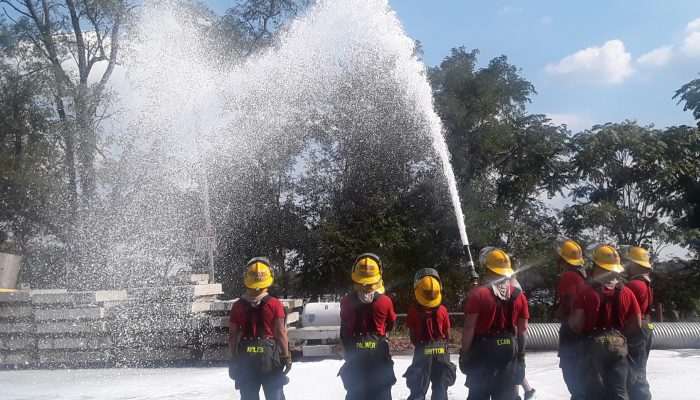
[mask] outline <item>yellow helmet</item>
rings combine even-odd
[[[377,286],[376,292],[377,292],[380,294],[385,294],[386,290],[383,283],[383,279],[380,279],[380,280]]]
[[[425,307],[435,307],[441,304],[442,297],[441,294],[442,289],[440,280],[437,271],[431,268],[424,268],[417,272],[414,279],[414,293],[417,301]]]
[[[272,269],[271,269],[269,260],[263,257],[252,258],[247,264],[244,279],[244,284],[246,288],[253,289],[262,289],[270,287],[274,281]]]
[[[619,253],[612,246],[608,245],[602,245],[595,248],[593,255],[593,261],[595,265],[610,271],[618,273],[624,272],[621,265]]]
[[[575,266],[584,266],[583,252],[579,244],[572,240],[564,240],[561,244],[557,249],[557,254],[569,264]]]
[[[381,261],[378,256],[372,253],[365,253],[359,256],[358,256],[353,266],[351,277],[355,283],[363,285],[375,285],[379,283],[381,279],[382,269]]]
[[[507,277],[511,277],[514,273],[512,268],[510,259],[506,252],[497,248],[489,248],[482,258],[482,262],[486,267],[486,268],[495,273]]]
[[[652,268],[651,264],[649,260],[649,255],[647,250],[641,247],[631,246],[622,252],[623,259],[627,260],[644,267],[648,268]]]

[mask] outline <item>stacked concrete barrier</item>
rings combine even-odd
[[[31,300],[34,316],[35,336],[37,343],[37,363],[41,365],[45,364],[52,365],[100,364],[109,363],[113,346],[113,340],[108,324],[107,313],[109,309],[120,305],[127,301],[127,293],[123,291],[96,291],[90,292],[40,293],[32,295]]]
[[[175,286],[141,288],[128,290],[129,301],[125,306],[117,307],[110,311],[110,329],[113,335],[115,347],[115,363],[129,365],[153,365],[165,362],[174,363],[199,359],[201,355],[198,338],[208,322],[207,314],[218,295],[222,294],[221,284],[209,284],[207,275],[192,275],[190,281],[184,284]]]
[[[150,366],[198,362],[219,362],[227,360],[228,317],[234,300],[223,301],[217,299],[222,293],[221,284],[208,284],[208,275],[197,274],[172,277],[167,286],[134,288],[120,291],[97,291],[79,292],[62,289],[48,290],[31,290],[0,293],[0,367],[41,367],[45,368],[83,366]],[[287,325],[297,323],[302,300],[297,299],[283,299],[283,304],[287,313]]]
[[[15,365],[30,365],[36,363],[36,352],[37,342],[35,336],[34,314],[31,302],[31,292],[20,292],[0,293],[0,366]]]

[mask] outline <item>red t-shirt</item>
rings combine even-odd
[[[238,324],[242,334],[241,339],[262,337],[267,338],[274,338],[274,320],[281,318],[285,318],[285,312],[281,302],[276,297],[270,297],[268,301],[263,305],[260,312],[254,311],[251,312],[251,321],[248,321],[248,317],[241,300],[235,302],[232,306],[229,321],[229,325]],[[261,325],[263,332],[257,332],[258,324],[257,319],[260,315],[262,320]],[[250,336],[246,335],[249,327],[250,329]]]
[[[371,303],[358,305],[359,301],[356,296],[356,292],[347,295],[341,300],[340,309],[341,326],[345,329],[345,337],[350,337],[354,335],[373,333],[385,336],[387,331],[392,331],[396,316],[391,299],[385,295],[381,295]]]
[[[643,318],[649,318],[650,316],[652,297],[651,289],[646,282],[638,279],[633,279],[628,282],[626,286],[632,291],[638,303]]]
[[[563,272],[561,276],[558,288],[558,296],[560,300],[566,296],[575,296],[585,285],[585,280],[581,274],[573,270],[570,269]]]
[[[498,310],[502,313],[497,320],[497,307],[496,298],[490,286],[486,287],[483,286],[472,289],[468,296],[464,311],[465,315],[474,314],[478,314],[474,333],[475,337],[499,331],[516,331],[517,320],[521,318],[529,319],[529,312],[527,300],[522,291],[513,302],[512,317],[511,316],[512,326],[504,326],[508,317],[505,314],[506,307],[502,307]],[[511,285],[511,293],[516,288]]]
[[[620,291],[618,302],[618,314],[613,317],[613,306],[612,302],[616,289],[602,289],[603,295],[609,299],[605,304],[604,318],[599,324],[599,311],[601,304],[601,299],[594,286],[589,284],[587,285],[578,293],[573,305],[573,309],[581,309],[584,311],[585,321],[583,329],[583,333],[589,333],[597,328],[604,329],[615,329],[622,330],[627,320],[635,315],[640,315],[640,311],[639,306],[631,290],[623,285]]]
[[[409,307],[406,321],[406,325],[411,333],[412,341],[414,345],[427,342],[432,342],[438,340],[443,340],[447,338],[449,333],[450,323],[448,312],[442,304],[435,309],[414,305]]]

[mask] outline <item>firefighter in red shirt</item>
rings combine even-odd
[[[359,256],[354,263],[351,276],[354,283],[354,291],[343,298],[340,305],[340,316],[341,320],[340,337],[345,353],[345,361],[338,374],[341,378],[346,392],[346,400],[391,400],[391,388],[396,381],[386,334],[392,330],[396,317],[391,299],[387,296],[378,292],[382,278],[382,262],[376,254],[366,253]]]
[[[627,383],[630,400],[651,400],[650,388],[646,375],[646,368],[653,337],[653,325],[651,321],[651,311],[653,304],[653,291],[649,274],[652,268],[647,250],[641,247],[631,246],[623,250],[623,264],[628,276],[628,282],[626,286],[633,292],[640,308],[642,319],[641,332],[637,339],[631,337],[628,343],[628,348],[633,364],[633,381]]]
[[[578,380],[576,372],[577,361],[579,356],[580,337],[570,329],[568,321],[576,294],[584,287],[588,277],[584,265],[583,253],[579,244],[572,240],[564,240],[557,249],[557,267],[563,271],[560,280],[557,292],[558,304],[554,315],[560,320],[561,324],[559,332],[559,347],[558,356],[560,360],[559,364],[566,385],[573,400],[578,400],[576,384]]]
[[[432,391],[431,400],[447,400],[447,389],[455,383],[456,377],[456,366],[451,362],[447,344],[449,337],[450,322],[447,310],[441,303],[442,299],[442,290],[441,283],[437,270],[430,268],[425,268],[416,272],[414,280],[414,292],[418,305],[410,306],[407,314],[406,325],[409,330],[411,341],[415,347],[413,361],[404,375],[410,394],[407,400],[424,400],[430,384],[432,384]]]
[[[639,334],[641,322],[639,307],[632,291],[618,281],[618,276],[623,270],[618,253],[611,245],[596,246],[593,255],[594,269],[591,283],[577,293],[569,320],[571,330],[585,336],[579,362],[581,398],[585,400],[628,400],[627,386],[628,368],[628,358],[627,337],[633,337]]]
[[[228,345],[231,356],[229,375],[235,382],[235,386],[240,392],[241,400],[258,400],[261,385],[267,400],[284,400],[283,386],[290,381],[285,375],[291,367],[292,360],[289,352],[284,309],[280,301],[266,292],[274,280],[270,262],[265,258],[252,258],[247,264],[244,278],[245,294],[233,304],[230,316]]]
[[[467,375],[466,385],[469,389],[468,400],[513,400],[515,396],[515,386],[522,382],[525,374],[524,355],[529,314],[527,301],[522,291],[511,285],[509,279],[513,274],[509,257],[502,249],[487,248],[482,250],[480,260],[488,270],[482,280],[484,284],[471,290],[466,303],[459,364],[461,371]]]

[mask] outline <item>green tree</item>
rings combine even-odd
[[[554,213],[545,206],[542,199],[560,192],[566,182],[567,132],[563,127],[552,125],[546,116],[527,113],[526,106],[536,93],[533,85],[520,75],[518,68],[510,64],[505,56],[493,59],[483,69],[477,66],[478,50],[466,51],[464,47],[456,49],[437,67],[430,70],[430,77],[434,90],[436,106],[445,126],[446,136],[457,178],[471,242],[476,249],[486,246],[501,246],[516,256],[528,267],[543,266],[551,263],[551,239],[559,233]],[[527,274],[531,279],[533,284],[540,279],[536,274]],[[552,268],[539,268],[542,273],[549,273]]]
[[[691,110],[700,127],[700,79],[695,79],[685,84],[675,92],[673,99],[678,99],[678,104],[684,103],[683,110],[686,111]]]
[[[672,220],[673,209],[680,218],[679,192],[669,187],[669,183],[676,181],[688,162],[681,156],[689,149],[673,136],[677,131],[671,130],[666,132],[648,127],[643,127],[632,121],[617,124],[611,123],[596,126],[575,136],[572,140],[573,155],[571,160],[572,180],[570,187],[575,204],[563,210],[563,224],[570,235],[588,237],[590,241],[603,241],[619,244],[641,245],[650,248],[653,254],[657,254],[662,247],[671,243],[680,243],[684,231]]]

